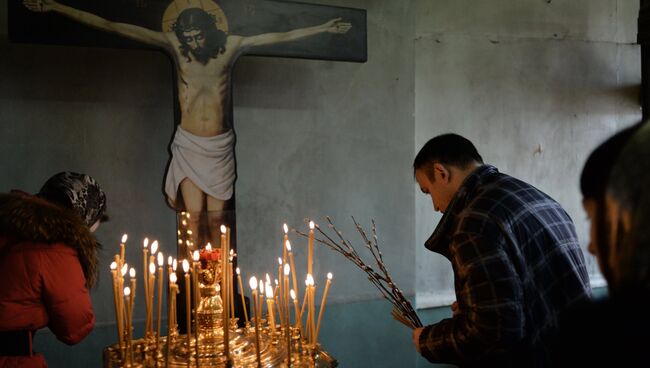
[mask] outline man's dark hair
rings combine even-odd
[[[608,280],[610,287],[614,284],[613,273],[608,262],[610,253],[609,244],[610,233],[606,215],[605,196],[607,189],[610,175],[619,157],[625,146],[637,130],[639,126],[638,124],[622,130],[610,137],[593,150],[588,157],[583,168],[580,179],[580,187],[584,199],[594,200],[596,204],[596,217],[592,220],[596,229],[596,239],[592,239],[596,246],[603,276]]]
[[[463,169],[474,163],[484,164],[482,158],[471,141],[457,134],[450,133],[437,136],[431,139],[423,146],[415,157],[413,165],[414,171],[425,168],[432,163],[435,162],[445,165],[455,166]]]
[[[221,30],[217,28],[216,19],[213,15],[200,8],[189,8],[182,11],[173,25],[172,28],[181,44],[180,46],[181,54],[186,57],[188,61],[192,61],[188,54],[192,51],[185,40],[184,32],[199,30],[203,32],[205,37],[205,48],[202,50],[197,50],[192,53],[199,62],[205,64],[211,59],[215,58],[224,52],[227,38],[227,34]]]

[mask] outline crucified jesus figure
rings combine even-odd
[[[191,7],[180,12],[170,32],[156,31],[136,25],[113,22],[93,14],[50,0],[23,0],[24,5],[31,11],[40,12],[52,11],[92,27],[164,49],[172,56],[177,73],[178,98],[180,110],[180,122],[171,145],[172,157],[165,181],[165,192],[169,203],[173,208],[191,213],[223,213],[233,195],[234,182],[236,177],[234,157],[234,135],[232,128],[230,85],[231,70],[235,60],[248,48],[296,40],[322,33],[346,33],[352,25],[337,18],[315,26],[277,33],[267,33],[250,36],[231,35],[220,29],[214,16],[201,8]],[[208,220],[209,238],[215,240],[218,226],[224,219],[217,216]],[[195,234],[199,234],[200,216],[191,216],[188,226]],[[183,245],[183,250],[179,249],[179,254],[187,254],[188,249]]]

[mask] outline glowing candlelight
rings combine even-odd
[[[148,253],[148,249],[149,239],[145,237],[143,241],[143,271],[146,276]],[[147,276],[143,277],[143,283],[144,297],[146,305],[146,309],[148,310],[149,295]]]
[[[206,251],[211,252],[212,250],[212,245],[209,243],[208,242],[205,248]]]
[[[167,342],[166,346],[165,361],[169,362],[170,355],[172,343],[171,339],[172,337],[172,331],[173,329],[175,316],[173,316],[174,311],[173,307],[175,303],[175,284],[177,277],[175,273],[169,272],[168,304],[168,311]],[[173,262],[171,255],[168,259],[169,268],[171,272],[171,265]]]
[[[259,299],[258,303],[259,307],[259,312],[261,316],[263,313],[263,300],[265,292],[265,289],[264,284],[260,279],[259,284]]]
[[[184,274],[185,281],[186,307],[186,315],[187,345],[188,351],[191,347],[191,296],[190,276],[189,274],[190,266],[188,261],[185,258],[182,263]]]
[[[228,287],[228,265],[229,263],[228,258],[229,252],[227,238],[227,229],[225,225],[221,225],[220,229],[221,231],[221,252],[222,260],[221,258],[222,274],[222,290],[223,312],[224,345],[224,353],[226,357],[226,365],[230,360],[229,333],[230,328],[229,319],[228,321],[230,303],[229,302],[230,297]]]
[[[235,318],[234,295],[234,289],[233,284],[234,280],[233,273],[233,261],[235,256],[233,248],[229,250],[228,274],[228,291],[230,303],[230,316],[233,320]]]
[[[315,225],[313,221],[310,221],[309,224],[310,232],[309,230],[308,245],[308,274],[313,274],[313,249],[314,235],[314,231]]]
[[[315,343],[314,337],[315,339],[315,321],[314,298],[314,294],[315,290],[314,285],[314,280],[312,275],[308,273],[307,278],[309,281],[309,288],[308,286],[309,294],[308,301],[309,313],[308,311],[310,338],[310,345]]]
[[[127,361],[134,362],[133,356],[132,341],[132,298],[130,297],[131,291],[129,287],[124,287],[124,296],[126,311],[127,334],[126,339],[127,337],[126,348],[128,357]]]
[[[192,254],[192,273],[193,303],[194,319],[195,341],[195,351],[197,359],[197,367],[199,364],[199,344],[198,339],[199,335],[198,320],[198,316],[197,312],[199,304],[199,283],[198,274],[199,266],[200,254],[198,250],[194,250]]]
[[[273,289],[270,283],[267,283],[265,287],[265,291],[267,299],[268,315],[268,321],[271,328],[271,331],[273,335],[275,334],[276,330],[276,326],[274,312],[274,305],[273,307],[274,300]]]
[[[125,244],[127,240],[128,237],[127,234],[123,234],[120,244],[120,261],[123,262],[124,262],[125,252]]]
[[[283,226],[284,233],[283,240],[283,262],[286,263],[287,259],[287,250],[284,246],[288,240],[288,227],[286,223],[284,223]]]
[[[284,263],[284,286],[284,291],[285,291],[283,303],[285,307],[285,327],[284,325],[287,342],[287,347],[288,351],[287,356],[287,363],[289,367],[291,364],[291,328],[290,319],[289,296],[289,276],[291,269],[288,263]]]
[[[318,321],[316,328],[316,332],[314,340],[315,345],[317,342],[320,329],[322,317],[325,305],[326,299],[331,282],[333,276],[331,272],[327,274],[327,278],[326,285],[324,291],[320,308],[319,312]]]
[[[157,317],[156,340],[156,350],[160,349],[159,348],[162,311],[162,297],[163,277],[163,273],[164,257],[162,252],[158,252],[157,256],[158,270],[158,281],[157,286],[158,290],[157,297]]]
[[[117,262],[115,261],[110,264],[113,290],[115,313],[117,331],[119,346],[122,347],[123,337],[122,322],[120,310],[121,306],[121,303],[119,299],[119,295],[117,269]]]
[[[285,244],[285,247],[287,250],[289,257],[290,264],[291,270],[293,270],[292,274],[292,278],[293,288],[296,294],[296,299],[298,299],[298,295],[297,293],[298,291],[296,270],[292,251],[291,244],[289,240],[287,240]]]
[[[283,288],[284,282],[283,282],[279,284],[279,294],[278,294],[280,302],[278,304],[279,315],[281,318],[280,317],[281,328],[284,328],[283,318],[284,314],[283,310],[283,304],[284,300],[283,293]],[[279,280],[283,280],[282,276],[282,272],[283,262],[282,258],[278,257],[278,262],[279,266],[278,271],[278,278]],[[277,279],[276,281],[276,285],[278,285]]]
[[[246,327],[247,325],[248,327],[249,321],[247,310],[245,303],[244,291],[242,283],[242,281],[240,273],[240,268],[238,267],[237,266],[236,271],[238,282],[238,284],[240,292],[242,307],[244,311]]]
[[[258,283],[257,278],[253,276],[249,281],[249,284],[252,290],[253,303],[254,307],[254,316],[255,320],[254,325],[256,338],[255,343],[256,341],[256,351],[257,367],[261,367],[260,345],[259,340],[259,314],[257,306],[257,289]]]

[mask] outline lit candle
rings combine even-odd
[[[132,305],[134,302],[135,297],[136,293],[136,272],[135,268],[130,268],[129,272],[130,280],[131,300]],[[130,307],[133,308],[133,305]]]
[[[309,281],[309,286],[308,288],[309,292],[308,303],[309,311],[308,315],[309,319],[310,339],[310,344],[314,345],[315,329],[315,321],[314,298],[314,294],[315,290],[314,285],[314,280],[312,275],[308,273],[307,277]]]
[[[199,283],[198,275],[200,254],[198,250],[195,250],[192,255],[193,259],[192,268],[192,277],[193,293],[194,309],[193,307],[194,315],[195,344],[195,349],[197,368],[199,365],[199,337],[198,318],[199,294]]]
[[[290,268],[289,264],[285,263],[284,266],[284,283],[285,297],[284,301],[285,309],[285,334],[287,341],[287,351],[288,349],[287,358],[287,365],[291,367],[291,328],[290,319],[289,296],[289,278]]]
[[[174,327],[174,323],[175,317],[173,316],[174,310],[173,306],[175,305],[175,284],[177,277],[175,273],[169,272],[169,277],[168,300],[168,320],[166,352],[166,357],[165,359],[167,367],[168,365],[172,343],[171,339],[172,337],[172,332]]]
[[[278,292],[280,287],[280,284],[277,278],[273,281],[275,282],[275,287],[273,290],[274,299],[275,303],[278,313],[278,317],[280,320],[280,324],[282,330],[284,327],[284,317],[283,313],[281,309],[281,299]]]
[[[129,287],[124,287],[124,298],[125,302],[124,302],[126,309],[125,314],[126,312],[126,318],[127,334],[126,338],[127,340],[126,344],[127,356],[128,357],[127,362],[133,362],[132,336],[132,304],[130,296],[131,291]]]
[[[294,306],[295,312],[294,310],[295,315],[295,319],[296,329],[301,330],[301,322],[299,309],[298,304],[297,296],[294,290],[293,289],[290,291],[290,295],[292,299]]]
[[[184,258],[182,265],[184,272],[185,283],[186,305],[186,314],[187,346],[188,352],[190,351],[191,347],[191,294],[190,277],[189,273],[190,267],[189,262]],[[188,366],[190,361],[188,356]]]
[[[118,340],[120,348],[122,347],[123,335],[120,308],[121,303],[119,301],[118,281],[117,270],[117,262],[115,261],[110,264],[113,290],[115,313]]]
[[[294,292],[296,293],[296,299],[298,299],[298,296],[297,291],[298,293],[297,280],[296,269],[295,267],[294,260],[292,252],[291,244],[289,240],[287,240],[285,244],[285,247],[287,250],[289,256],[290,266],[292,271],[293,269],[292,276],[292,280]]]
[[[265,289],[264,284],[260,279],[259,284],[259,298],[258,303],[259,307],[258,309],[260,314],[260,318],[262,317],[263,313],[263,304],[264,306],[263,300],[265,293]]]
[[[308,243],[308,274],[312,274],[313,276],[313,249],[314,235],[314,231],[315,225],[313,221],[310,221],[309,224],[310,232],[309,230]]]
[[[121,262],[124,262],[125,256],[125,244],[127,240],[128,237],[127,234],[123,234],[120,245],[120,258]]]
[[[267,283],[265,287],[265,291],[267,299],[268,316],[268,320],[271,330],[272,335],[275,335],[276,330],[276,326],[274,312],[274,305],[273,307],[274,300],[273,289],[270,283]]]
[[[157,286],[158,290],[157,297],[157,317],[156,340],[156,350],[160,349],[159,348],[162,311],[162,297],[163,277],[163,273],[164,257],[162,252],[158,252],[157,256],[158,268],[158,281]]]
[[[129,272],[130,280],[130,294],[131,294],[128,308],[129,312],[129,316],[128,319],[131,326],[129,329],[129,348],[131,356],[131,361],[134,362],[133,353],[134,355],[132,343],[133,337],[132,338],[133,332],[132,320],[133,318],[133,310],[134,302],[136,294],[136,282],[135,275],[136,277],[136,272],[135,268],[130,268]]]
[[[148,249],[149,239],[146,237],[143,241],[143,271],[145,275],[143,278],[143,285],[144,295],[146,306],[146,311],[150,310],[149,309],[149,294],[148,281],[148,277],[146,276],[148,268]],[[149,325],[148,318],[145,326]],[[150,317],[147,313],[147,318]],[[146,337],[146,331],[145,334]]]
[[[155,288],[155,275],[156,269],[155,265],[152,261],[149,265],[149,274],[148,278],[149,282],[149,301],[148,306],[149,324],[146,328],[146,336],[153,338],[153,307]]]
[[[234,290],[233,283],[234,279],[233,274],[233,262],[235,255],[233,249],[229,250],[228,275],[228,291],[230,302],[230,316],[233,320],[235,318],[234,295]]]
[[[124,263],[122,267],[118,276],[119,293],[120,293],[119,297],[120,307],[119,305],[120,311],[120,319],[122,322],[122,330],[124,334],[124,329],[126,325],[125,316],[124,312],[126,307],[124,305],[124,296],[123,292],[124,284],[124,278],[128,270],[128,264]]]
[[[241,304],[244,311],[246,328],[248,326],[249,322],[247,311],[245,304],[244,290],[243,288],[242,281],[240,273],[240,268],[238,267],[237,266],[236,271],[241,299]]]
[[[279,284],[278,283],[276,279],[276,285],[279,285],[278,289],[276,293],[279,297],[280,303],[278,303],[279,316],[282,317],[284,316],[283,308],[282,304],[284,300],[283,295],[283,282]],[[283,260],[279,257],[278,258],[279,267],[278,270],[278,280],[283,280],[282,275],[283,264]],[[284,323],[282,322],[283,318],[280,319],[282,328],[284,327]]]
[[[173,271],[172,268],[173,262],[173,258],[172,256],[168,256],[167,262],[168,268],[168,275],[171,275]]]
[[[254,324],[256,340],[255,338],[256,352],[257,366],[261,367],[260,345],[259,340],[259,314],[257,306],[257,291],[258,281],[254,276],[249,280],[249,284],[252,290],[252,295],[254,310],[254,316],[255,320]]]
[[[309,293],[309,281],[307,278],[305,281],[305,292],[299,316],[300,320],[302,320],[302,316],[304,315],[305,307],[306,307]],[[309,332],[309,322],[308,324],[309,319],[307,318],[305,329],[305,337],[307,337]]]
[[[287,259],[287,250],[285,246],[284,246],[288,240],[288,227],[286,223],[284,223],[283,226],[284,233],[283,240],[283,262],[286,263]]]
[[[320,308],[319,312],[318,321],[316,328],[316,332],[314,340],[315,345],[317,342],[320,329],[322,317],[325,305],[326,299],[331,282],[333,276],[331,272],[327,274],[327,279],[324,291]]]
[[[228,264],[229,252],[227,238],[227,229],[225,225],[221,225],[220,229],[221,231],[221,255],[222,277],[222,285],[223,317],[224,339],[224,353],[226,357],[226,365],[230,360],[229,334],[230,326],[228,317],[229,315],[229,299],[230,297],[228,293]]]

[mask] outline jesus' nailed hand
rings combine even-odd
[[[230,97],[230,72],[233,62],[246,48],[296,40],[323,33],[343,34],[353,26],[338,18],[310,27],[295,29],[287,32],[267,33],[250,36],[231,35],[219,28],[214,16],[201,8],[188,8],[180,12],[170,32],[156,31],[135,25],[109,21],[97,15],[50,0],[24,0],[24,4],[29,10],[37,12],[55,12],[86,25],[144,43],[162,48],[171,54],[177,71],[178,99],[181,112],[180,129],[196,137],[215,137],[230,133],[232,126],[232,118],[229,113]],[[219,173],[215,180],[219,185],[198,182],[211,179],[194,177],[184,172],[179,175],[167,176],[166,193],[171,205],[177,208],[175,201],[179,189],[184,203],[183,211],[203,212],[205,203],[208,211],[221,211],[232,195],[235,174],[234,163],[223,170],[211,170]],[[207,191],[213,187],[224,189]],[[194,173],[198,170],[186,170]],[[231,156],[233,152],[225,152]]]

